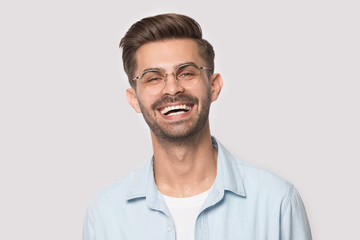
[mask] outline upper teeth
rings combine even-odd
[[[190,110],[191,108],[190,106],[184,105],[178,105],[176,106],[170,106],[166,107],[162,110],[161,111],[162,114],[165,114],[170,111],[175,110],[181,109],[186,110]]]

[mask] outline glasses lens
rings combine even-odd
[[[141,83],[145,86],[151,85],[155,85],[159,84],[164,81],[164,75],[157,71],[149,71],[144,73],[143,74],[141,77]]]
[[[146,71],[148,72],[144,72],[140,79],[141,81],[141,85],[149,91],[152,92],[156,92],[160,90],[163,86],[165,82],[164,79],[165,78],[163,74],[161,72],[157,71]]]
[[[143,74],[140,79],[141,80],[141,84],[143,88],[148,89],[146,90],[152,93],[156,93],[160,91],[164,87],[165,81],[164,82],[165,77],[164,76],[161,72],[157,71],[148,71],[144,73]]]
[[[180,85],[185,88],[191,88],[195,86],[198,82],[200,78],[200,72],[198,68],[194,66],[190,65],[186,65],[181,67],[176,71],[176,78]]]

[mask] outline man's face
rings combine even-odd
[[[215,100],[212,96],[212,83],[208,76],[207,70],[200,70],[200,81],[193,88],[184,88],[174,79],[174,75],[169,74],[166,84],[163,89],[156,92],[150,91],[137,79],[136,92],[132,89],[128,89],[128,97],[130,104],[134,107],[136,111],[142,113],[145,120],[156,137],[168,140],[176,140],[185,139],[195,135],[201,131],[208,122],[209,109],[211,102]],[[156,68],[168,73],[173,73],[180,64],[191,62],[202,67],[206,67],[206,63],[199,54],[197,43],[191,39],[173,39],[148,43],[140,47],[136,53],[137,69],[134,76],[140,76],[145,69]],[[132,93],[133,98],[129,97]]]

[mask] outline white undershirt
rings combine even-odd
[[[170,212],[171,217],[175,226],[176,240],[194,240],[194,231],[196,219],[203,204],[210,190],[194,196],[183,198],[179,198],[171,197],[163,195],[165,201]]]

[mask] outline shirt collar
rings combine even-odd
[[[210,206],[221,200],[225,191],[230,191],[242,197],[246,197],[245,189],[241,174],[242,174],[238,161],[216,138],[212,137],[212,142],[215,149],[216,147],[218,151],[217,170],[217,175],[213,185],[209,192],[209,196],[205,204]],[[158,209],[162,208],[163,201],[159,201],[161,194],[156,186],[153,171],[153,157],[143,167],[138,169],[132,177],[128,191],[125,199],[130,200],[138,198],[146,198],[149,206],[154,209]]]
[[[217,172],[217,176],[213,185],[217,184],[218,190],[221,191],[225,190],[230,191],[242,197],[246,197],[245,188],[244,183],[242,177],[242,170],[240,167],[239,160],[234,157],[216,138],[212,137],[213,145],[215,144],[217,145],[218,153]]]

